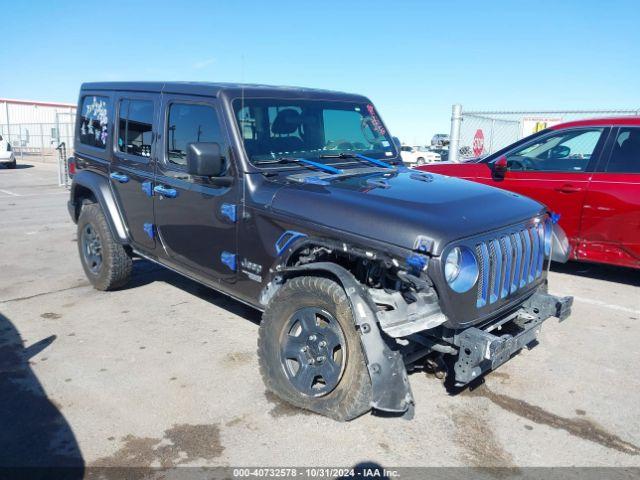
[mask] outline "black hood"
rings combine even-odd
[[[540,203],[517,194],[477,183],[431,173],[401,169],[390,173],[374,173],[330,180],[328,185],[304,184],[290,184],[280,189],[273,199],[272,206],[275,211],[304,219],[309,219],[320,225],[409,249],[414,248],[416,237],[420,235],[431,238],[434,242],[433,254],[439,255],[445,245],[456,240],[494,230],[529,219],[543,212],[544,208]]]

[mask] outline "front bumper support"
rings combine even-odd
[[[507,333],[497,336],[491,324],[481,328],[471,327],[461,332],[455,337],[454,342],[459,348],[459,355],[454,367],[456,385],[462,386],[479,377],[484,373],[496,368],[505,362],[515,353],[534,342],[540,333],[542,323],[550,317],[556,317],[561,321],[569,316],[573,301],[573,297],[557,297],[541,292],[537,292],[523,304],[508,323],[494,322],[501,324],[499,330],[504,329]]]

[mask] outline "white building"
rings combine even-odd
[[[73,139],[73,127],[75,120],[76,104],[8,99],[0,98],[0,134],[10,142],[16,153],[35,154],[45,155],[52,154],[55,149],[61,142],[66,142],[67,148],[72,149]]]

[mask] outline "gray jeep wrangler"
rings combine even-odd
[[[267,388],[288,403],[340,420],[350,420],[372,409],[410,415],[414,402],[406,370],[425,366],[446,375],[451,384],[463,386],[502,364],[518,351],[534,343],[544,321],[550,317],[567,318],[572,300],[547,294],[547,270],[556,236],[553,222],[545,207],[530,199],[487,186],[404,168],[392,137],[369,99],[358,95],[308,89],[210,83],[91,83],[82,85],[79,99],[74,162],[76,171],[70,193],[69,212],[78,229],[79,254],[86,275],[98,290],[111,290],[126,286],[135,256],[151,260],[264,312],[258,339],[259,368]]]

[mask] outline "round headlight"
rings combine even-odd
[[[445,278],[448,283],[452,283],[458,277],[460,272],[461,258],[461,250],[458,246],[449,253],[446,259],[445,264]]]
[[[456,247],[450,251],[446,257],[444,268],[445,278],[450,288],[459,293],[463,293],[471,289],[476,282],[479,274],[478,265],[476,257],[472,250],[463,246],[461,247]]]

